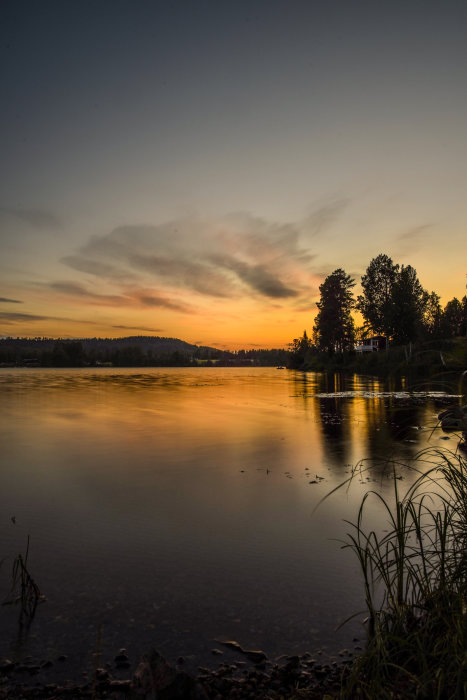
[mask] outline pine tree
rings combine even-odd
[[[399,265],[393,263],[392,259],[385,254],[381,254],[371,260],[366,272],[362,277],[361,282],[363,293],[357,297],[357,306],[365,321],[365,326],[373,332],[388,337],[392,335],[393,325],[393,302],[392,298],[393,288],[399,272]]]
[[[424,316],[429,296],[420,283],[415,269],[409,265],[402,265],[392,289],[391,299],[392,303],[392,336],[395,343],[400,344],[411,342],[419,338],[423,330]]]
[[[319,348],[330,353],[352,349],[355,341],[355,331],[354,322],[351,315],[351,311],[355,304],[353,297],[352,289],[355,285],[355,281],[340,268],[326,278],[319,288],[321,296],[317,304],[319,311],[315,319],[314,334]]]

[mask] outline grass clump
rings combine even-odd
[[[380,493],[368,491],[362,500],[356,523],[349,523],[352,529],[344,546],[352,549],[356,555],[363,575],[366,605],[368,610],[368,642],[366,651],[357,659],[341,693],[341,698],[430,698],[442,700],[467,697],[467,464],[462,455],[429,449],[418,456],[416,464],[417,479],[402,496],[394,470],[394,498],[389,502]],[[365,531],[364,522],[365,506],[370,498],[378,499],[389,521],[389,529],[384,533]]]

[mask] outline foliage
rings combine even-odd
[[[416,271],[413,267],[395,264],[389,256],[382,253],[371,261],[361,281],[363,293],[357,297],[357,306],[365,320],[365,325],[375,333],[384,335],[398,344],[412,342],[421,337],[427,324],[434,328],[440,311],[439,298],[433,291],[431,296],[424,290],[418,279]],[[428,318],[425,314],[429,305]]]
[[[370,490],[362,500],[356,523],[349,523],[352,529],[344,546],[353,549],[361,568],[369,620],[369,637],[367,649],[357,660],[342,693],[342,698],[462,698],[467,690],[466,667],[467,599],[467,462],[458,454],[433,450],[420,453],[415,469],[420,474],[405,494],[401,496],[396,473],[393,467],[394,505],[377,493]],[[364,530],[364,516],[369,498],[376,498],[389,520],[389,531],[380,533]]]
[[[389,337],[392,333],[394,316],[393,309],[392,291],[399,271],[399,265],[395,265],[390,257],[384,254],[380,254],[376,258],[372,259],[366,271],[361,280],[363,294],[357,297],[357,307],[361,312],[367,327],[371,328],[374,333]]]
[[[419,282],[415,269],[411,265],[402,266],[396,277],[391,291],[392,315],[392,323],[391,336],[396,344],[402,344],[414,341],[422,335],[424,315],[427,303],[428,295]]]
[[[463,330],[465,334],[464,325],[464,310],[463,305],[455,296],[452,300],[448,301],[443,311],[440,323],[442,333],[444,337],[454,337],[462,334]]]
[[[427,296],[423,322],[426,336],[429,338],[437,339],[442,337],[441,327],[441,323],[443,312],[440,302],[440,296],[433,291]]]
[[[332,353],[347,350],[353,348],[355,340],[355,329],[351,311],[355,304],[353,297],[352,289],[355,285],[354,280],[343,269],[339,268],[326,278],[319,288],[321,297],[317,304],[319,311],[315,320],[314,331],[319,349]]]
[[[292,345],[291,352],[288,358],[287,367],[290,369],[302,369],[310,358],[313,350],[313,345],[309,338],[305,329],[303,335],[299,338],[294,339]]]
[[[225,365],[256,365],[265,366],[286,365],[289,352],[285,349],[265,349],[239,350],[237,353],[210,347],[193,345],[177,339],[146,336],[123,338],[90,338],[78,340],[57,340],[46,338],[0,338],[0,364],[50,367],[77,367],[101,365],[109,365],[131,367],[158,366],[196,366],[200,363],[213,363]]]

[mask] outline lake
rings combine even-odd
[[[234,639],[247,648],[262,649],[270,656],[321,650],[328,659],[365,641],[364,608],[360,574],[354,556],[338,542],[350,528],[343,519],[354,520],[363,493],[370,487],[389,496],[393,487],[387,473],[386,459],[407,460],[425,446],[457,445],[440,431],[433,432],[443,388],[428,395],[424,385],[411,395],[405,386],[369,377],[309,374],[266,368],[167,368],[0,369],[1,424],[0,429],[0,558],[6,558],[0,570],[1,598],[8,594],[12,561],[30,539],[29,568],[47,601],[39,606],[28,636],[18,635],[17,608],[1,606],[0,658],[69,656],[68,676],[93,668],[92,651],[101,646],[103,664],[125,646],[133,663],[154,644],[171,662],[184,655],[190,668],[218,663],[211,651],[221,640]],[[364,457],[372,465],[313,512],[320,499],[349,477],[351,467]],[[386,526],[375,500],[369,503],[368,523],[380,529]],[[402,489],[414,478],[410,471],[398,466]],[[353,613],[359,613],[351,622],[337,629]]]

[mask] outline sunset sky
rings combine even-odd
[[[1,41],[0,336],[111,337],[130,335],[162,335],[218,347],[282,347],[313,325],[321,281],[338,266],[359,280],[371,259],[382,251],[399,263],[414,265],[425,289],[438,291],[444,302],[464,295],[467,269],[467,3],[463,0],[191,0],[4,0],[0,10]]]

